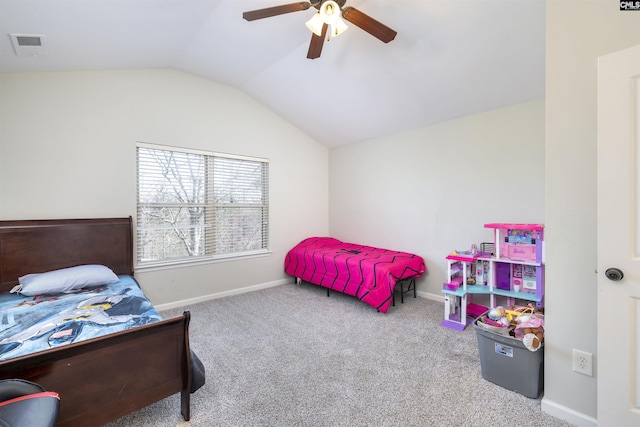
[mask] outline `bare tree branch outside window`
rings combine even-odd
[[[138,179],[137,252],[139,265],[199,259],[224,255],[239,255],[268,249],[268,162],[234,156],[212,155],[138,146]]]

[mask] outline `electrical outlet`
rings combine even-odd
[[[573,371],[589,376],[593,376],[593,354],[574,349],[573,350]]]

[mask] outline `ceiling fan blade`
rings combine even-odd
[[[326,35],[327,30],[328,28],[328,24],[324,23],[322,28],[321,35],[319,36],[312,32],[312,36],[308,52],[307,59],[315,59],[320,57]]]
[[[279,15],[308,9],[313,5],[309,2],[300,2],[298,3],[294,3],[271,7],[267,8],[244,12],[243,14],[243,18],[248,21],[251,21]]]
[[[352,7],[343,8],[343,18],[367,32],[385,43],[387,43],[393,40],[397,34],[397,32],[367,15]]]

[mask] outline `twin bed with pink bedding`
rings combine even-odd
[[[353,296],[382,312],[386,313],[392,301],[396,284],[400,281],[419,278],[426,270],[423,258],[414,254],[343,242],[329,237],[310,237],[299,243],[288,252],[285,258],[285,273],[300,280]]]

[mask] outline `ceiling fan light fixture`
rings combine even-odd
[[[338,19],[335,23],[331,25],[331,36],[333,37],[337,36],[341,34],[348,29],[348,27],[342,19]]]
[[[320,13],[317,13],[313,15],[313,16],[310,20],[306,22],[306,26],[315,34],[320,37],[322,33],[322,28],[324,23],[320,17]]]
[[[310,20],[306,22],[306,26],[317,36],[321,36],[323,25],[326,24],[330,27],[330,31],[327,32],[327,41],[332,37],[338,36],[348,29],[348,27],[341,17],[341,12],[340,7],[334,0],[326,0],[321,6],[318,13],[315,14]]]
[[[324,23],[331,25],[335,23],[336,21],[341,19],[341,11],[339,5],[335,1],[331,0],[326,0],[321,6],[319,12],[321,18]]]

